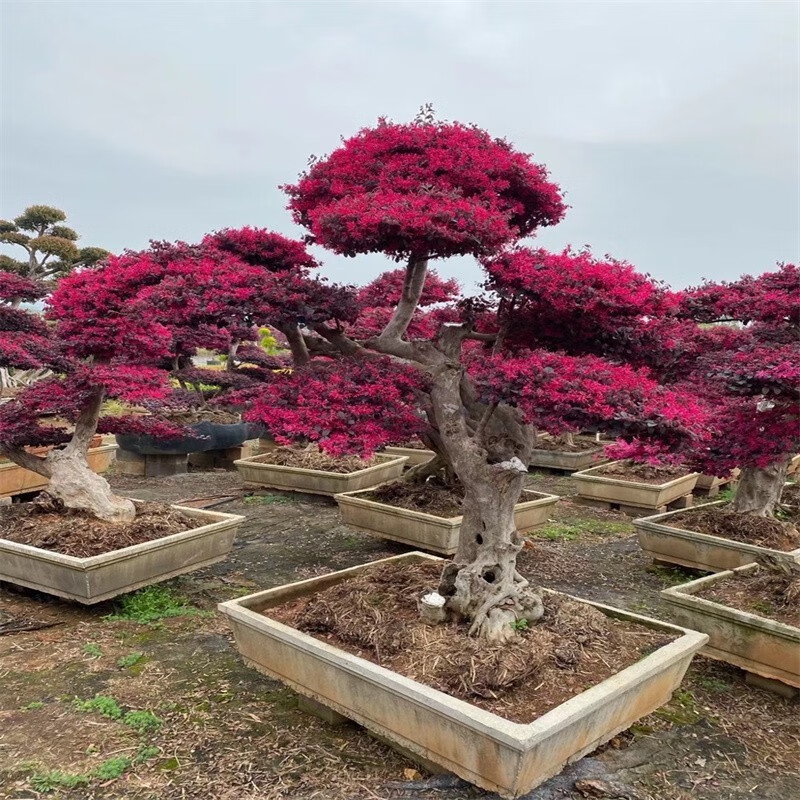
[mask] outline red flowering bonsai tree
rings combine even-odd
[[[430,261],[465,254],[488,260],[541,226],[556,224],[566,211],[558,188],[531,158],[476,127],[419,120],[410,124],[381,123],[354,136],[324,160],[315,160],[295,185],[285,187],[295,220],[309,231],[307,239],[340,254],[382,253],[406,265],[352,295],[357,302],[319,307],[312,297],[302,318],[282,319],[279,327],[289,339],[298,369],[278,377],[259,392],[249,416],[266,424],[279,441],[312,440],[331,453],[369,453],[381,445],[421,433],[438,455],[426,471],[445,467],[464,488],[463,517],[458,554],[445,566],[439,589],[451,614],[471,621],[471,633],[499,641],[514,636],[518,620],[535,621],[542,613],[541,597],[516,570],[516,556],[522,545],[514,523],[514,508],[524,486],[535,426],[553,432],[602,427],[647,447],[677,450],[695,443],[701,411],[660,386],[643,371],[580,353],[551,352],[525,323],[517,293],[538,283],[535,265],[518,264],[516,276],[489,269],[494,297],[455,299],[455,288],[438,279],[428,284]],[[613,281],[606,300],[604,326],[612,328],[616,317],[639,314],[638,282],[627,288]],[[427,297],[445,308],[420,309]]]
[[[50,479],[47,493],[67,508],[85,511],[110,522],[124,522],[135,518],[135,504],[113,494],[106,480],[88,469],[87,451],[94,432],[147,434],[167,439],[182,435],[183,428],[170,422],[170,412],[186,399],[173,386],[170,379],[204,380],[191,365],[191,358],[201,346],[235,354],[232,344],[255,340],[264,316],[299,315],[298,286],[314,295],[315,283],[306,273],[313,263],[302,245],[270,232],[247,229],[237,232],[224,231],[197,245],[154,243],[149,250],[108,257],[101,266],[65,276],[47,300],[47,322],[31,312],[0,305],[0,367],[48,367],[54,375],[28,387],[0,407],[0,454]],[[0,273],[0,298],[34,299],[42,294],[36,285],[9,273]],[[270,373],[262,367],[214,378],[221,387],[239,389]],[[101,413],[107,398],[146,407],[149,414],[112,416]],[[229,240],[260,243],[258,264],[225,248]],[[32,453],[27,448],[40,445],[54,446],[45,456]],[[47,424],[56,417],[67,425]]]
[[[771,517],[780,501],[790,460],[800,449],[800,271],[796,265],[784,264],[774,271],[728,283],[708,283],[682,293],[678,313],[692,328],[691,334],[679,341],[681,350],[697,354],[688,376],[698,394],[705,395],[715,407],[710,442],[696,454],[696,463],[706,472],[724,477],[737,466],[741,472],[731,508],[736,512]]]

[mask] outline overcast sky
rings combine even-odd
[[[340,139],[383,116],[406,122],[424,102],[433,102],[439,118],[477,123],[545,163],[572,205],[564,222],[536,237],[542,247],[590,244],[597,254],[609,253],[677,286],[770,269],[778,260],[796,260],[800,249],[800,87],[800,5],[795,2],[482,2],[478,0],[377,2],[155,2],[2,0],[2,161],[0,216],[11,217],[33,202],[62,206],[85,245],[142,248],[150,238],[194,241],[212,229],[250,224],[298,236],[277,185],[294,179],[311,154],[329,153]],[[387,266],[381,257],[341,258],[322,253],[328,275],[341,282],[364,282]],[[481,273],[471,261],[442,263],[440,270],[470,286]]]

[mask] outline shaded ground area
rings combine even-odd
[[[135,600],[87,609],[5,585],[0,590],[0,636],[0,797],[31,798],[166,800],[281,800],[285,798],[336,800],[469,800],[492,797],[449,776],[432,776],[354,726],[333,727],[298,710],[296,695],[241,664],[222,620],[212,611],[219,600],[398,553],[406,549],[342,526],[335,504],[322,498],[268,492],[247,496],[235,473],[208,472],[155,480],[117,476],[112,480],[121,492],[146,500],[171,501],[234,495],[220,510],[246,515],[231,560],[134,596]],[[530,795],[530,800],[601,797],[637,800],[786,800],[800,795],[800,704],[745,685],[740,671],[698,657],[680,690],[669,704]],[[552,520],[533,535],[521,558],[523,571],[546,586],[668,619],[657,591],[688,576],[686,572],[651,567],[639,550],[628,517],[583,507],[564,500],[554,507]],[[573,492],[570,478],[534,474],[530,486],[566,496]],[[42,623],[58,623],[39,630],[18,630]]]

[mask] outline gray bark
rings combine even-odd
[[[786,479],[787,469],[791,460],[791,455],[786,455],[766,468],[746,467],[741,470],[735,496],[732,502],[732,510],[737,513],[746,513],[764,517],[772,517],[776,507],[780,501]]]

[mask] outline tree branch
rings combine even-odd
[[[386,342],[401,340],[409,325],[418,306],[424,287],[427,272],[428,258],[414,260],[410,259],[406,269],[406,273],[400,299],[389,322],[379,336],[377,340]]]
[[[11,461],[24,469],[34,472],[47,478],[51,477],[51,473],[48,465],[44,457],[36,455],[20,448],[0,448],[0,454],[6,457]]]
[[[305,339],[301,333],[298,325],[296,324],[276,325],[274,326],[285,335],[289,344],[294,365],[298,367],[306,365],[311,360]]]
[[[66,453],[87,453],[92,437],[95,435],[104,397],[103,389],[96,389],[85,407],[78,416],[72,438],[65,448]]]

